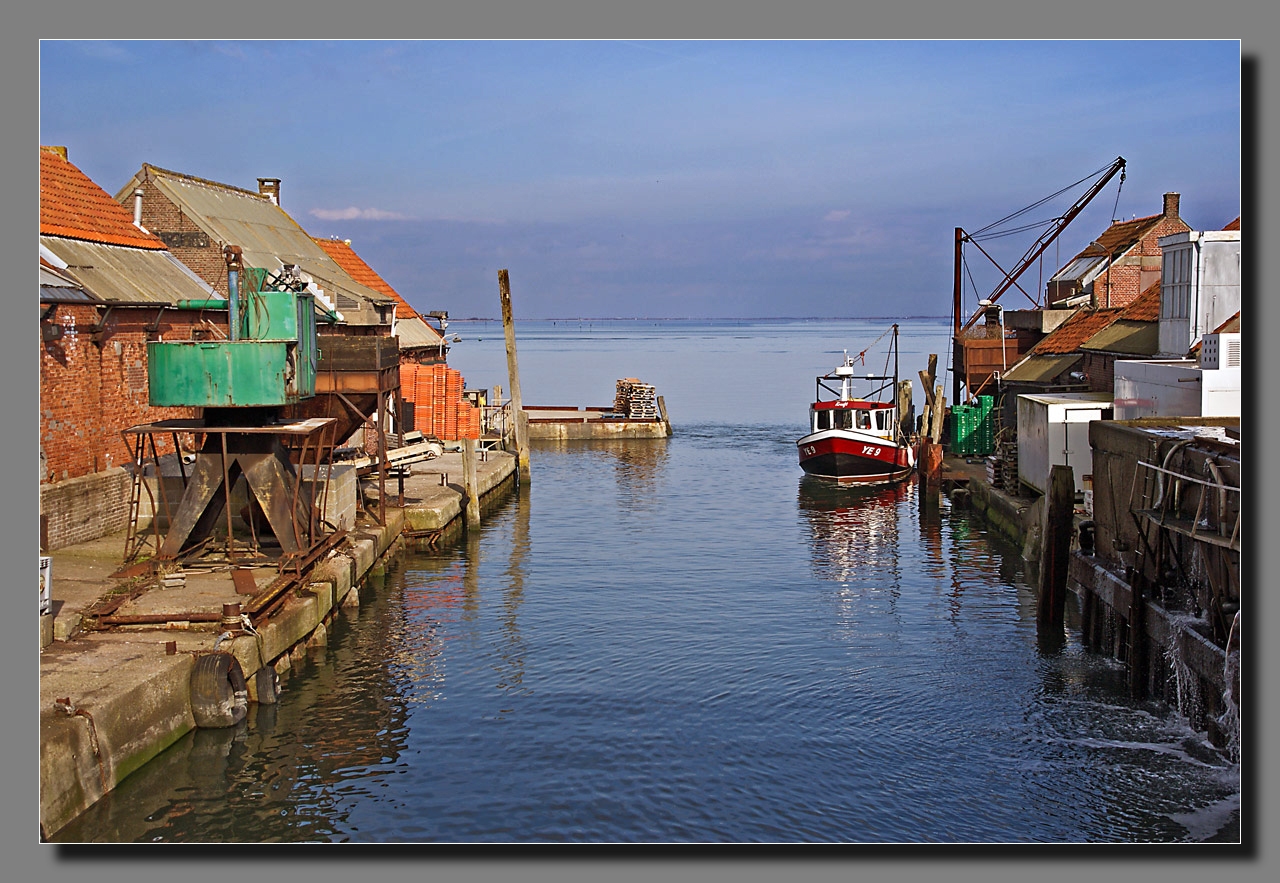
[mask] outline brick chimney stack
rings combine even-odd
[[[275,205],[280,206],[280,178],[258,178],[259,191],[260,195],[267,197]]]
[[[1176,192],[1168,192],[1164,194],[1164,206],[1163,215],[1167,218],[1179,218],[1179,212],[1180,195]]]

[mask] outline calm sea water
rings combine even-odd
[[[358,617],[338,618],[326,653],[290,674],[279,705],[257,707],[238,729],[192,732],[62,833],[69,841],[652,842],[1156,842],[1238,838],[1240,773],[1166,707],[1129,702],[1118,664],[1083,652],[1074,630],[1059,653],[1038,650],[1031,579],[1017,550],[960,507],[922,505],[914,483],[884,490],[838,489],[802,476],[794,452],[816,376],[868,345],[889,322],[584,322],[521,324],[518,343],[524,399],[529,404],[611,404],[616,378],[639,377],[663,394],[677,432],[670,440],[537,445],[531,455],[532,480],[454,547],[400,558],[385,579],[370,583]],[[449,358],[474,388],[506,383],[501,325],[455,322],[463,338]],[[933,351],[946,363],[946,320],[903,320],[901,371],[913,377]]]

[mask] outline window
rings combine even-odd
[[[1192,281],[1192,248],[1172,248],[1164,253],[1161,304],[1161,318],[1176,319],[1189,318]]]

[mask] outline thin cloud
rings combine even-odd
[[[400,213],[374,208],[360,208],[352,206],[346,208],[336,209],[311,209],[309,213],[313,216],[326,221],[359,220],[388,221],[399,221],[412,220],[409,216]]]
[[[823,221],[836,222],[846,220],[851,214],[851,210],[831,210],[824,216]]]

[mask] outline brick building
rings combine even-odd
[[[242,248],[244,265],[277,274],[287,266],[299,269],[319,304],[338,318],[337,322],[321,323],[319,333],[390,335],[396,300],[353,280],[281,207],[279,178],[259,178],[256,192],[145,164],[114,197],[121,206],[134,206],[134,216],[166,244],[173,254],[203,280],[225,296],[227,292],[226,267],[222,250],[227,244]]]
[[[432,327],[379,275],[355,253],[349,240],[316,238],[316,242],[354,278],[396,300],[396,334],[400,340],[400,379],[402,399],[411,406],[405,411],[405,427],[444,439],[479,438],[481,433],[481,411],[462,396],[464,384],[461,373],[446,366],[447,345],[442,334]]]
[[[1135,300],[1154,283],[1160,279],[1162,266],[1160,238],[1189,231],[1190,227],[1179,216],[1179,193],[1164,193],[1162,214],[1114,223],[1054,275],[1047,284],[1046,303],[1049,309],[1084,306],[1100,309],[1123,307]]]
[[[41,335],[40,378],[41,520],[43,546],[47,549],[91,539],[124,527],[128,519],[129,451],[120,434],[126,427],[155,420],[192,416],[190,409],[150,407],[147,398],[147,343],[151,341],[226,336],[227,313],[223,310],[180,309],[179,302],[209,300],[217,295],[168,251],[163,241],[140,226],[128,212],[70,162],[63,148],[42,147],[40,225]]]

